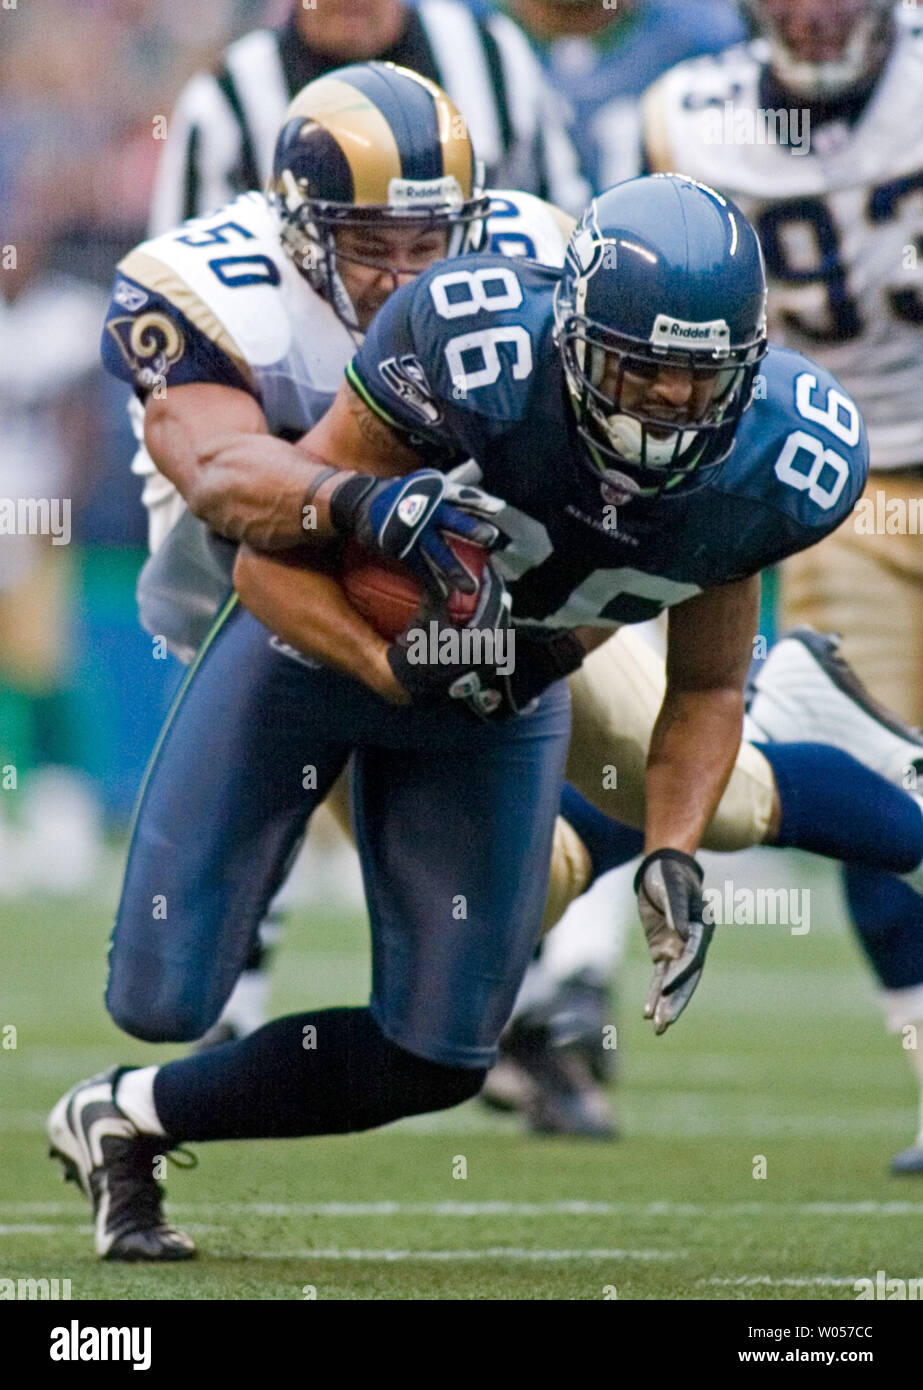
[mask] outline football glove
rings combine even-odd
[[[545,638],[531,636],[520,629],[512,629],[507,648],[513,663],[513,670],[503,674],[494,667],[485,667],[462,676],[449,688],[450,698],[460,699],[479,717],[499,721],[533,711],[540,696],[550,684],[569,675],[581,665],[585,654],[584,649],[574,634],[566,630]]]
[[[395,677],[416,703],[448,698],[464,699],[471,709],[483,717],[489,712],[480,706],[491,703],[487,698],[479,701],[477,696],[483,674],[485,689],[491,667],[480,665],[473,667],[470,662],[449,663],[440,659],[443,652],[442,633],[451,629],[453,636],[477,629],[485,634],[502,631],[510,627],[510,597],[502,579],[488,562],[484,568],[476,610],[464,628],[449,621],[445,601],[424,597],[418,614],[388,650],[388,662]],[[420,661],[417,633],[422,630],[426,640],[426,661]],[[437,624],[436,651],[432,650],[433,623]]]
[[[704,871],[693,857],[674,849],[660,849],[646,856],[639,868],[634,883],[640,915],[655,970],[643,1017],[653,1019],[655,1033],[659,1035],[679,1017],[698,985],[715,925],[703,921],[702,881]]]
[[[500,531],[489,519],[503,509],[505,503],[465,481],[471,472],[466,464],[446,475],[434,469],[421,469],[397,479],[383,479],[361,474],[350,476],[336,487],[329,500],[332,526],[343,535],[352,536],[374,553],[403,561],[432,595],[443,599],[452,591],[475,593],[476,583],[439,534],[445,531],[491,550],[501,542]]]
[[[520,628],[512,630],[508,648],[513,662],[513,670],[504,674],[491,667],[482,668],[463,677],[450,688],[449,696],[462,700],[480,717],[498,721],[532,711],[540,696],[550,684],[569,675],[581,665],[586,652],[572,631],[563,631],[550,637],[535,637]]]

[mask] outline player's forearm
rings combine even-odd
[[[712,690],[667,692],[652,734],[646,776],[645,853],[668,846],[694,855],[715,812],[731,774],[740,744],[743,714],[743,693],[730,687]]]
[[[270,435],[260,404],[244,392],[201,382],[177,387],[162,399],[149,399],[145,411],[145,443],[158,469],[176,486],[190,510],[219,534],[262,550],[283,550],[324,541],[332,535],[327,499],[332,487],[317,483],[332,471],[325,459]]]
[[[198,446],[190,482],[184,495],[190,509],[218,533],[262,551],[282,550],[328,540],[334,535],[327,504],[327,493],[322,480],[331,475],[330,465],[320,459],[311,459],[284,441],[267,436],[243,435],[217,437]]]
[[[295,649],[357,680],[393,703],[406,703],[408,697],[391,672],[387,657],[388,645],[352,607],[334,576],[286,562],[287,557],[257,553],[244,544],[238,553],[234,573],[235,586],[243,603],[261,622]]]

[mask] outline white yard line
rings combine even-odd
[[[819,1287],[853,1287],[861,1276],[837,1276],[827,1275],[796,1277],[792,1276],[744,1275],[735,1277],[716,1277],[699,1279],[695,1282],[700,1285],[718,1287],[786,1287],[798,1288]]]
[[[683,1258],[686,1252],[678,1251],[615,1249],[529,1249],[517,1247],[487,1247],[482,1249],[438,1250],[329,1248],[249,1253],[247,1258],[274,1260],[290,1259],[365,1262],[441,1262],[495,1260],[530,1262],[545,1262],[618,1259],[642,1261],[670,1260]]]
[[[217,1203],[171,1202],[171,1212],[201,1216],[246,1215],[269,1218],[316,1217],[343,1218],[395,1217],[435,1217],[453,1219],[506,1216],[524,1218],[595,1216],[663,1218],[737,1217],[754,1215],[888,1217],[923,1216],[923,1202],[906,1201],[838,1203],[825,1202],[790,1204],[755,1201],[735,1203],[687,1203],[667,1201],[633,1202],[574,1200],[540,1203],[506,1201],[414,1203],[391,1201],[293,1203],[231,1202]],[[48,1216],[73,1214],[74,1202],[0,1202],[0,1215]]]

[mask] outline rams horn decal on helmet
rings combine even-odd
[[[478,246],[489,204],[465,124],[456,107],[437,85],[411,71],[390,63],[368,62],[340,68],[307,85],[291,102],[278,138],[267,194],[279,217],[282,241],[298,268],[331,303],[347,325],[356,328],[356,314],[336,267],[335,233],[338,227],[383,223],[446,227],[449,232],[447,255],[455,256]]]

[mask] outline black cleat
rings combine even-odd
[[[187,1234],[165,1223],[162,1211],[162,1191],[154,1176],[154,1164],[174,1146],[166,1136],[141,1134],[113,1099],[116,1085],[126,1068],[114,1067],[101,1074],[77,1084],[55,1106],[48,1119],[49,1155],[62,1161],[65,1180],[76,1181],[89,1201],[94,1216],[96,1252],[104,1259],[130,1262],[188,1260],[196,1254],[195,1246]]]
[[[616,1137],[616,1129],[608,1096],[593,1075],[584,1052],[580,1047],[555,1045],[551,1029],[547,1025],[523,1018],[513,1021],[502,1037],[496,1089],[492,1083],[493,1071],[489,1073],[482,1095],[487,1103],[498,1109],[516,1110],[523,1114],[531,1132],[543,1135],[557,1134],[610,1139]]]

